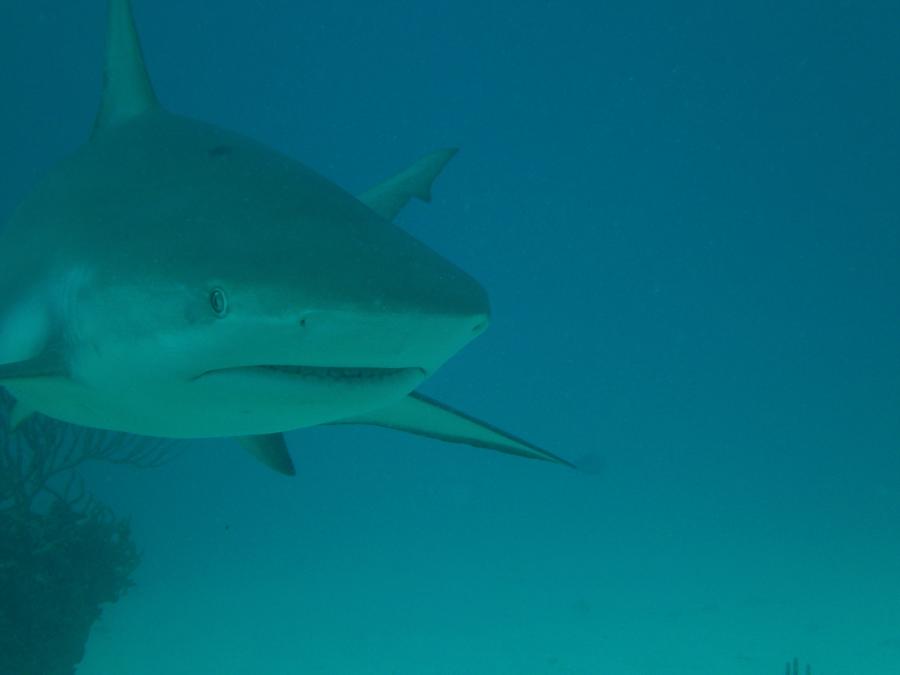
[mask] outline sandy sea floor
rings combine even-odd
[[[506,459],[467,457],[472,462],[410,464],[419,482],[379,469],[378,456],[342,475],[344,495],[335,495],[331,460],[324,460],[292,483],[257,476],[236,499],[233,471],[255,469],[239,455],[229,456],[202,497],[166,500],[167,492],[204,463],[202,452],[157,475],[134,473],[125,492],[136,502],[169,503],[169,509],[137,510],[133,528],[145,554],[135,587],[117,604],[109,607],[93,632],[79,675],[293,674],[298,673],[397,675],[468,674],[781,675],[786,660],[795,656],[812,665],[814,675],[894,675],[900,671],[900,582],[891,555],[867,534],[830,542],[827,529],[811,528],[806,538],[770,522],[727,533],[697,512],[690,516],[675,496],[669,512],[633,512],[626,485],[609,478],[600,484]],[[498,467],[510,473],[500,501],[495,478],[483,472]],[[544,483],[555,504],[542,501],[538,489]],[[561,482],[569,482],[568,501],[561,500]],[[566,512],[582,515],[565,521]]]

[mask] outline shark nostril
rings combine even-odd
[[[299,326],[302,328],[306,328],[307,326],[307,321],[305,317],[304,317],[299,320]]]
[[[473,334],[477,335],[483,332],[488,327],[489,321],[487,320],[482,320],[475,325],[472,330]]]

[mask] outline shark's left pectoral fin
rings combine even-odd
[[[292,476],[297,473],[285,442],[283,434],[279,433],[268,434],[236,437],[237,441],[249,452],[263,464],[282,474]]]
[[[452,148],[437,151],[427,155],[396,175],[364,193],[357,198],[388,221],[393,221],[399,213],[413,197],[430,203],[433,183],[444,167],[456,153],[458,149]]]
[[[439,402],[417,393],[413,393],[388,407],[370,412],[363,415],[338,421],[336,424],[366,424],[391,428],[446,441],[490,449],[509,454],[561,464],[575,468],[571,463],[547,451]]]

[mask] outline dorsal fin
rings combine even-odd
[[[93,136],[108,128],[118,125],[159,106],[145,67],[139,39],[133,18],[130,0],[109,0],[106,57],[104,72],[104,89],[100,108],[94,125]]]

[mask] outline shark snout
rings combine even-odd
[[[474,278],[448,261],[441,259],[439,264],[434,264],[431,277],[423,282],[416,296],[418,300],[420,309],[423,313],[457,317],[459,321],[470,324],[470,331],[477,334],[485,329],[489,322],[491,310],[488,294],[482,285]]]
[[[477,336],[486,330],[489,325],[490,321],[489,315],[485,314],[484,315],[480,315],[474,319],[473,323],[472,332],[473,336]]]
[[[487,292],[476,279],[446,259],[417,242],[406,242],[409,255],[399,256],[396,260],[378,260],[379,275],[373,274],[368,279],[378,279],[378,284],[361,292],[359,306],[364,309],[359,318],[359,338],[369,343],[381,360],[407,362],[403,365],[424,368],[429,374],[487,328],[490,322],[491,308]]]
[[[296,318],[300,329],[301,363],[313,366],[369,367],[382,368],[417,368],[430,375],[453,355],[488,327],[490,319],[490,305],[487,294],[479,283],[464,273],[454,268],[423,283],[382,289],[382,293],[334,308],[321,307],[305,310]]]
[[[300,360],[304,365],[382,368],[410,368],[419,369],[429,376],[455,353],[487,328],[490,314],[486,311],[455,314],[428,312],[415,313],[315,310],[304,312],[298,320],[301,336],[298,344],[302,354]]]
[[[407,350],[424,355],[422,360],[429,374],[487,328],[490,322],[491,308],[487,292],[475,279],[448,262],[439,280],[432,284],[430,293],[424,294],[419,307],[413,309],[409,317],[410,330]]]

